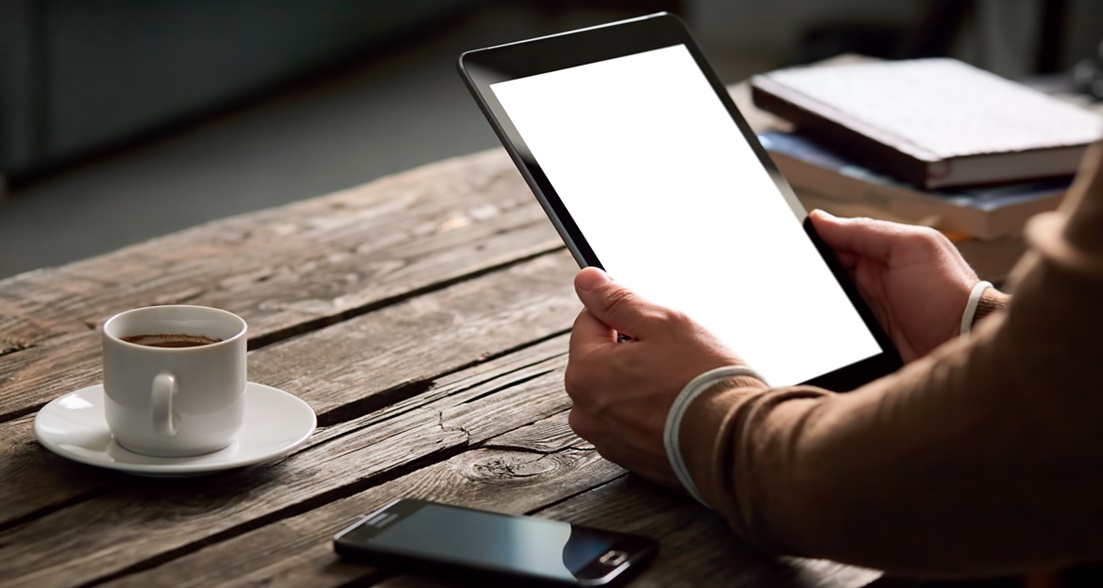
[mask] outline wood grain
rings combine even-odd
[[[426,586],[422,578],[341,562],[332,551],[330,537],[363,513],[404,495],[511,513],[532,513],[661,538],[664,552],[637,586],[860,586],[877,573],[825,562],[768,557],[745,549],[718,518],[685,497],[648,485],[605,460],[566,426],[569,399],[562,390],[568,329],[580,306],[570,286],[576,267],[503,151],[494,150],[425,167],[325,197],[211,223],[61,268],[40,270],[0,281],[0,513],[0,583],[6,586],[390,585]],[[297,393],[318,412],[320,427],[305,446],[269,463],[212,476],[172,480],[139,478],[75,464],[47,452],[32,439],[33,412],[52,397],[100,381],[99,323],[118,310],[165,302],[204,304],[236,311],[250,321],[250,379]]]
[[[0,533],[0,541],[5,557],[0,560],[0,576],[14,586],[76,585],[168,560],[210,543],[223,540],[366,489],[457,454],[485,440],[565,410],[570,404],[561,387],[566,338],[560,337],[441,379],[429,394],[429,403],[407,402],[331,427],[308,448],[276,462],[223,475],[180,480],[137,479]]]
[[[568,431],[565,413],[561,413],[489,440],[483,448],[474,449],[360,493],[211,546],[155,568],[109,582],[106,586],[201,586],[216,582],[234,586],[339,586],[351,581],[368,582],[390,574],[370,567],[341,562],[331,548],[333,534],[356,521],[362,515],[400,497],[417,497],[477,508],[522,514],[625,475],[622,469],[598,457],[591,447]]]
[[[101,489],[126,479],[127,475],[75,463],[46,451],[34,438],[32,416],[23,418],[0,425],[0,505],[0,529],[9,528],[37,513],[41,514],[91,495]]]
[[[114,306],[128,307],[174,296],[181,300],[191,299],[210,288],[232,290],[241,286],[253,287],[268,281],[265,276],[242,270],[272,271],[321,268],[359,253],[377,252],[427,236],[476,225],[517,207],[528,208],[532,198],[502,150],[491,151],[430,165],[326,196],[209,223],[56,269],[39,270],[0,282],[0,331],[8,337],[35,342],[66,332],[79,332]]]
[[[361,416],[427,388],[434,379],[509,351],[515,347],[559,334],[568,329],[580,306],[569,284],[576,266],[565,252],[558,252],[378,310],[250,353],[250,380],[274,386],[302,397],[318,414],[322,427]],[[103,485],[119,483],[119,476],[80,473],[92,469],[59,459],[33,441],[29,416],[0,426],[0,441],[11,439],[3,447],[13,446],[0,464],[0,477],[12,480],[0,486],[0,528],[37,511],[68,502]],[[81,480],[71,484],[57,483],[66,479]]]
[[[565,412],[544,420],[491,439],[480,447],[349,497],[200,550],[163,565],[109,582],[106,586],[200,586],[215,582],[232,586],[340,586],[353,581],[360,585],[382,579],[379,585],[428,588],[453,584],[409,576],[388,577],[387,571],[340,561],[331,550],[331,536],[366,513],[398,497],[414,497],[513,514],[529,513],[614,530],[644,534],[661,539],[664,546],[658,561],[632,586],[761,586],[838,588],[864,586],[880,573],[830,562],[768,556],[741,545],[722,520],[684,496],[652,486],[598,457],[589,445],[573,436],[566,425]]]
[[[0,408],[0,422],[27,414],[59,394],[96,383],[100,378],[98,324],[116,312],[150,304],[183,303],[217,306],[238,313],[250,323],[250,346],[255,348],[311,330],[561,248],[562,244],[503,153],[493,151],[472,157],[470,170],[459,161],[416,170],[357,189],[256,214],[219,221],[58,269],[36,272],[0,282],[0,348]],[[18,387],[20,394],[5,393]]]
[[[630,584],[634,587],[690,587],[853,588],[867,585],[881,576],[880,572],[822,560],[772,556],[749,548],[738,540],[719,516],[679,493],[675,493],[629,475],[616,477],[604,484],[534,513],[539,516],[605,529],[648,536],[660,540],[663,545],[656,560]],[[458,585],[435,578],[430,580],[407,575],[384,579],[375,585],[391,588],[435,588]]]
[[[398,497],[414,497],[513,514],[529,513],[614,530],[644,534],[663,540],[661,557],[632,586],[757,586],[839,588],[865,586],[881,573],[820,560],[772,557],[742,546],[720,518],[680,494],[665,491],[630,475],[596,455],[588,444],[574,437],[566,425],[566,413],[562,413],[491,439],[479,447],[358,494],[200,550],[163,565],[109,582],[106,586],[196,586],[216,583],[232,586],[339,586],[352,582],[361,585],[379,580],[379,585],[427,588],[454,584],[409,576],[388,577],[387,571],[340,561],[332,551],[331,536],[363,515]]]
[[[660,587],[677,586],[749,586],[838,588],[864,586],[880,576],[881,572],[819,560],[777,557],[758,552],[740,543],[731,532],[721,517],[679,494],[664,490],[633,476],[629,476],[536,513],[549,518],[571,517],[572,522],[653,537],[662,541],[662,552],[652,566],[631,585]]]

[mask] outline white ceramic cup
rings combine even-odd
[[[246,322],[228,311],[199,306],[171,305],[140,308],[121,313],[109,319],[103,326],[103,364],[106,421],[117,443],[131,451],[151,456],[172,457],[192,456],[217,451],[233,443],[243,422],[246,379]],[[182,335],[211,338],[218,342],[189,347],[160,347],[140,344],[123,340],[143,335]]]

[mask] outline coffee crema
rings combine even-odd
[[[120,338],[126,342],[145,346],[165,348],[180,348],[197,347],[217,343],[222,340],[201,335],[175,334],[142,334]]]

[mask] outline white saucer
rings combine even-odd
[[[249,382],[245,391],[245,419],[236,441],[228,447],[213,453],[190,457],[154,457],[131,452],[115,442],[106,423],[104,414],[103,385],[96,385],[63,395],[44,406],[35,416],[34,429],[38,441],[52,452],[81,463],[145,476],[162,477],[194,476],[256,464],[288,452],[306,441],[316,428],[316,417],[312,409],[296,396],[272,387]]]

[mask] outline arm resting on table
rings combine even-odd
[[[1062,210],[1033,220],[1026,231],[1033,250],[1022,259],[1013,274],[1014,299],[989,290],[976,314],[989,316],[970,334],[954,340],[896,373],[845,395],[808,387],[769,389],[753,378],[736,378],[713,385],[687,407],[680,428],[680,447],[688,472],[705,501],[724,514],[740,537],[764,549],[832,559],[908,574],[958,576],[1008,573],[1103,557],[1103,356],[1103,148],[1096,146]]]

